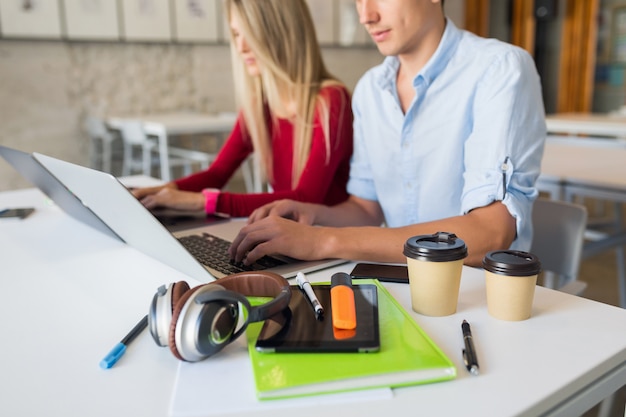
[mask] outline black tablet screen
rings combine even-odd
[[[274,321],[267,319],[258,337],[256,344],[256,349],[263,352],[366,352],[377,351],[380,347],[377,288],[372,284],[352,285],[354,291],[357,323],[356,330],[340,330],[333,327],[331,313],[330,285],[313,285],[314,292],[325,310],[324,317],[320,320],[316,319],[312,305],[302,290],[297,286],[291,286],[292,297],[288,308],[282,313],[282,317]],[[275,324],[280,321],[280,325]]]

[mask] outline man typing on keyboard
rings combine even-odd
[[[287,200],[270,203],[254,211],[230,248],[230,255],[235,261],[250,264],[265,255],[278,253],[304,260],[335,258],[404,263],[403,246],[408,237],[442,231],[454,233],[466,243],[468,250],[466,264],[478,267],[487,251],[506,248],[529,250],[532,237],[531,208],[538,193],[535,182],[539,174],[546,132],[540,81],[532,58],[523,49],[492,39],[484,39],[459,29],[444,15],[443,0],[355,0],[359,18],[385,58],[384,62],[366,73],[356,86],[353,97],[354,123],[354,151],[347,188],[350,195],[347,201],[330,207]]]

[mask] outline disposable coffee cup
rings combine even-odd
[[[483,259],[483,266],[485,270],[487,305],[489,314],[495,318],[508,321],[519,321],[529,319],[531,314],[537,277],[541,269],[540,260],[534,255],[527,252],[511,250],[489,251]]]
[[[463,260],[467,255],[466,244],[453,233],[438,232],[432,235],[422,235],[409,238],[404,245],[404,254],[407,258],[412,307],[415,312],[429,316],[444,316],[454,314],[457,308]]]

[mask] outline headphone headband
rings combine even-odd
[[[221,286],[228,290],[247,296],[272,297],[273,300],[258,306],[250,307],[248,303],[244,303],[249,309],[249,322],[255,322],[262,321],[272,316],[286,308],[289,304],[291,297],[291,292],[289,284],[284,277],[275,273],[259,271],[261,272],[242,272],[224,277],[208,285],[216,284]],[[201,294],[196,298],[196,302],[203,303],[210,299],[215,299],[210,293]]]

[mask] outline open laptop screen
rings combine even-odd
[[[63,210],[76,219],[94,228],[107,235],[119,240],[124,240],[105,223],[54,175],[30,154],[0,145],[0,155],[18,172],[26,179],[41,190]]]

